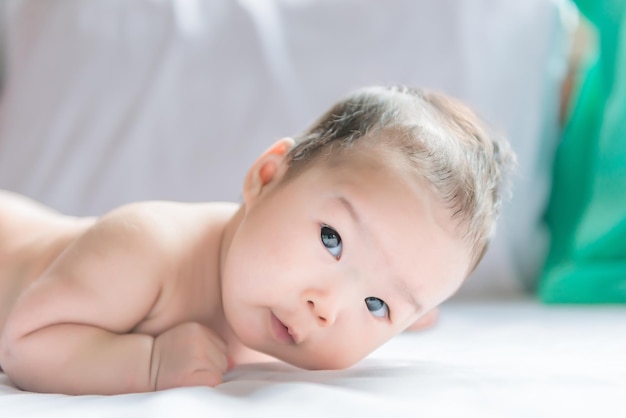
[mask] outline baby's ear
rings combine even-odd
[[[283,177],[287,170],[288,164],[286,157],[289,151],[294,145],[295,141],[291,138],[284,138],[277,141],[259,156],[253,164],[245,177],[243,189],[243,197],[245,204],[249,206],[262,192],[268,185],[278,182]]]

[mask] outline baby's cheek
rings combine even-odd
[[[414,321],[406,330],[409,331],[418,331],[430,328],[436,324],[438,320],[439,314],[438,308],[434,308]]]

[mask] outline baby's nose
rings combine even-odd
[[[337,304],[329,295],[323,295],[319,294],[314,297],[307,298],[307,304],[310,311],[319,325],[323,327],[328,327],[333,325],[337,318],[338,311]]]

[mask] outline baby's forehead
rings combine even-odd
[[[468,247],[453,224],[451,213],[431,186],[426,178],[408,167],[404,157],[393,150],[384,152],[385,146],[377,143],[356,145],[332,156],[326,156],[308,167],[307,183],[298,188],[299,192],[313,194],[315,205],[324,215],[336,213],[343,214],[337,219],[357,219],[349,225],[357,225],[360,232],[357,247],[363,251],[361,260],[374,271],[381,258],[395,261],[389,263],[390,270],[381,271],[382,276],[397,270],[397,276],[407,279],[415,274],[419,276],[438,277],[444,282],[452,283],[454,288],[445,290],[445,295],[437,293],[433,298],[438,301],[452,293],[465,277],[464,272],[469,268],[466,264],[451,270],[450,257],[455,260],[465,260]],[[438,287],[439,280],[420,282],[421,291],[433,292],[432,286]],[[330,215],[330,222],[344,234],[343,223],[332,223],[336,218]],[[439,266],[424,274],[418,274],[427,265]],[[427,303],[428,307],[432,307],[432,303]]]
[[[362,144],[352,150],[337,158],[331,163],[327,165],[328,169],[346,172],[352,171],[362,174],[354,177],[356,183],[370,184],[374,187],[378,187],[388,193],[415,195],[422,204],[428,205],[432,217],[432,221],[441,227],[448,234],[463,244],[466,249],[471,252],[471,246],[466,237],[467,226],[461,217],[457,216],[456,209],[450,205],[446,198],[430,181],[422,172],[423,168],[411,160],[410,156],[404,154],[401,149],[381,142]],[[370,183],[373,178],[389,178],[392,184],[381,182]],[[375,196],[369,201],[364,202],[361,204],[378,204],[380,200]],[[409,187],[404,188],[393,188],[393,183],[406,183]]]

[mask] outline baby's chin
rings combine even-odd
[[[339,355],[335,352],[322,353],[300,352],[291,352],[289,353],[267,353],[267,354],[293,366],[303,369],[310,370],[339,370],[349,368],[366,356],[355,358],[355,356]]]

